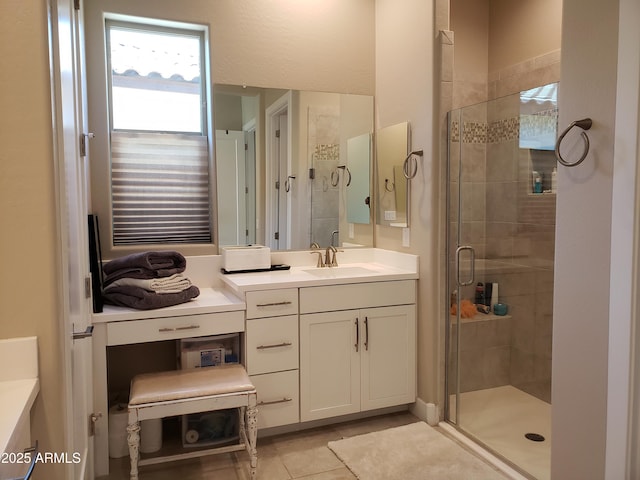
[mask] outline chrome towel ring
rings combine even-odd
[[[555,153],[558,160],[563,166],[571,167],[579,165],[586,157],[589,151],[590,144],[589,139],[585,131],[590,129],[592,125],[592,120],[589,118],[585,118],[573,122],[564,130],[558,138],[555,147]],[[578,160],[574,162],[569,162],[562,158],[560,151],[560,146],[562,141],[567,134],[573,127],[578,127],[582,129],[581,135],[585,145],[584,151]]]
[[[285,190],[288,194],[290,191],[292,186],[292,182],[291,181],[296,179],[296,176],[290,175],[289,175],[285,181]]]
[[[406,179],[411,179],[415,177],[417,173],[417,161],[414,157],[414,155],[421,157],[423,156],[423,150],[417,150],[410,152],[407,156],[404,161],[403,168],[403,173]],[[412,162],[409,161],[412,160]]]

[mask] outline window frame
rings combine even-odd
[[[200,118],[201,122],[199,135],[207,136],[208,125],[207,114],[207,106],[210,101],[206,89],[208,74],[206,66],[207,65],[206,44],[205,31],[198,29],[192,29],[171,27],[164,25],[158,25],[133,21],[128,21],[105,18],[105,48],[107,80],[108,115],[109,127],[112,130],[116,130],[113,126],[113,100],[110,94],[113,90],[112,79],[111,56],[109,53],[111,49],[109,29],[112,27],[120,27],[135,30],[198,37],[201,46],[200,55],[201,74],[200,83]],[[195,134],[195,132],[175,131],[166,131],[154,130],[151,132],[162,133],[172,133]],[[119,131],[132,132],[149,132],[149,130],[121,129],[116,129]]]
[[[92,35],[88,31],[86,37],[88,93],[88,112],[91,131],[96,133],[89,150],[91,168],[89,185],[91,202],[90,211],[100,219],[100,239],[103,258],[108,259],[140,251],[175,249],[186,255],[208,255],[217,254],[217,197],[215,159],[215,147],[213,133],[213,105],[210,44],[210,33],[207,25],[163,20],[146,17],[138,17],[105,12],[102,18],[101,30]],[[115,24],[121,23],[155,31],[185,31],[190,34],[201,35],[203,47],[201,53],[202,68],[201,73],[201,87],[203,96],[201,121],[203,125],[201,134],[207,138],[208,145],[209,191],[209,221],[211,232],[211,243],[182,243],[123,245],[114,245],[113,232],[111,185],[111,129],[110,74],[107,63],[107,22]]]

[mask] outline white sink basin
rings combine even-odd
[[[304,270],[304,272],[323,278],[338,278],[371,275],[377,271],[368,268],[357,266],[347,266],[343,267],[337,266],[339,267],[324,267]]]

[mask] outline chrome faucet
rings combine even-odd
[[[334,230],[331,234],[330,243],[331,246],[335,246],[335,241],[336,235],[340,234],[338,230]]]
[[[322,252],[319,250],[315,250],[315,249],[309,253],[313,254],[317,254],[318,256],[317,265],[315,265],[319,268],[322,267],[326,267],[325,262],[323,262]]]
[[[337,259],[337,249],[332,245],[331,245],[326,248],[325,259],[325,266],[330,267],[338,266]]]

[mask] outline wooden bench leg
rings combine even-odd
[[[130,480],[138,480],[138,463],[139,459],[140,431],[140,423],[136,420],[131,421],[133,415],[137,420],[137,413],[130,412],[129,421],[127,428],[128,435],[127,436],[129,451],[131,468],[130,473]]]
[[[246,410],[247,418],[247,437],[248,443],[247,448],[250,458],[250,473],[251,479],[256,479],[257,471],[257,410],[254,400],[253,405],[249,405]]]

